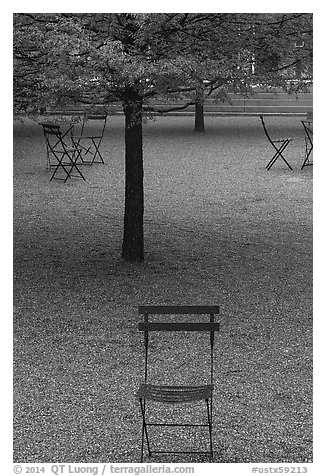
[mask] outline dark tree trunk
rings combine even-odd
[[[125,175],[126,179],[125,186],[124,236],[123,234],[122,257],[123,259],[130,262],[139,262],[144,260],[143,214],[144,210],[143,175],[143,158],[142,135],[142,101],[135,90],[131,90],[123,105],[125,117]]]
[[[196,101],[195,106],[195,129],[194,127],[195,132],[203,132],[205,131],[204,124],[204,106],[202,101]]]

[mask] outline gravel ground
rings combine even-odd
[[[268,118],[267,123],[273,133],[297,137],[287,149],[287,157],[295,170],[291,171],[280,161],[267,173],[265,166],[273,154],[257,118],[206,118],[206,134],[194,134],[192,117],[161,118],[144,126],[145,192],[145,263],[138,265],[126,264],[120,258],[123,226],[124,186],[124,134],[122,116],[109,119],[102,150],[107,164],[82,167],[87,180],[49,181],[50,173],[46,169],[45,148],[40,127],[29,122],[14,125],[14,462],[139,462],[140,413],[134,394],[142,378],[143,364],[142,336],[137,330],[138,304],[219,304],[221,329],[216,341],[214,413],[214,462],[312,462],[312,166],[300,171],[304,151],[303,130],[299,118]],[[202,374],[204,366],[198,357],[203,347],[198,340],[187,354],[182,368]],[[186,443],[206,444],[205,436],[177,435],[172,436],[157,435],[156,440],[169,442],[178,450]],[[162,456],[161,461],[206,461],[199,458]],[[165,358],[157,345],[158,361],[173,364],[172,356]],[[177,341],[177,358],[186,349]],[[193,411],[185,408],[185,416]]]

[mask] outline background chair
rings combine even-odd
[[[62,132],[59,125],[48,123],[41,123],[46,143],[47,155],[49,167],[54,167],[54,171],[50,179],[50,180],[55,179],[66,181],[69,177],[78,177],[85,180],[85,178],[77,165],[77,161],[81,156],[81,148],[74,145],[69,147],[64,140],[65,135],[66,136],[70,129],[64,134]],[[73,175],[74,170],[77,175]],[[59,176],[60,171],[61,175]]]
[[[214,332],[219,330],[219,324],[214,320],[215,314],[219,313],[219,306],[139,306],[139,314],[144,315],[144,321],[139,323],[139,330],[144,332],[145,358],[145,366],[144,383],[140,385],[136,395],[140,403],[142,419],[141,462],[143,462],[145,441],[147,445],[148,454],[149,458],[154,454],[165,453],[180,454],[196,454],[207,455],[213,459],[212,420],[213,398]],[[197,451],[182,451],[167,449],[152,449],[149,428],[162,427],[208,428],[209,450]],[[148,419],[148,401],[152,405],[157,404],[197,404],[202,402],[206,416],[206,423],[175,422],[175,413],[173,411],[172,422],[167,423],[165,418],[157,422],[157,412],[154,411],[156,417]],[[177,345],[172,349],[171,342],[168,346],[168,358],[163,360],[159,366],[157,375],[153,377],[150,367],[157,365],[157,353],[155,358],[149,359],[149,334],[155,332],[161,334],[165,332],[173,333],[178,332]],[[185,338],[194,332],[206,331],[210,333],[210,344],[204,349],[200,345],[196,356],[194,345],[188,349],[186,345],[183,355],[188,359],[186,363],[179,365],[176,370],[181,368],[181,375],[182,383],[175,384],[175,375],[173,371],[173,365],[178,359],[181,347],[181,337]],[[175,322],[175,316],[184,315],[205,315],[209,315],[209,322],[194,322],[188,317],[187,322]],[[202,370],[199,366],[199,357],[204,358],[205,349],[209,355],[209,371],[205,378]],[[149,322],[149,315],[158,315],[173,316],[172,320]],[[190,382],[183,382],[189,378],[187,369],[191,374],[193,370],[197,370],[196,383],[193,376]],[[195,337],[195,345],[198,345],[198,333]],[[191,367],[189,364],[189,359],[193,360]],[[202,381],[199,385],[198,378]]]
[[[60,143],[60,140],[56,141],[50,139],[50,128],[55,135],[54,131],[60,131],[61,137],[62,142],[67,135],[71,132],[74,126],[73,124],[69,124],[67,130],[63,133],[61,130],[60,125],[53,122],[48,123],[38,123],[42,126],[46,147],[46,161],[47,161],[46,165],[47,169],[57,166],[57,160],[53,154],[51,149]]]
[[[275,163],[279,157],[281,157],[288,167],[292,170],[293,170],[289,163],[286,160],[283,155],[283,153],[286,148],[293,139],[291,138],[284,138],[272,139],[267,130],[264,120],[263,116],[259,116],[266,136],[268,140],[276,152],[266,166],[267,170],[271,170],[270,169]]]
[[[76,147],[82,147],[82,160],[84,164],[105,163],[100,151],[100,148],[105,130],[107,118],[107,113],[93,113],[91,114],[84,114],[83,121],[79,132],[78,134],[75,127],[72,131],[72,139]],[[95,134],[94,130],[95,126],[97,130]]]
[[[305,156],[303,164],[301,168],[301,170],[306,166],[313,165],[312,158],[311,153],[312,155],[313,147],[313,116],[312,112],[308,112],[305,120],[301,121],[303,125],[305,132]]]

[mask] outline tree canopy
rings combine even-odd
[[[193,100],[199,89],[207,96],[224,84],[236,90],[249,88],[251,84],[284,85],[290,69],[300,65],[303,79],[311,79],[312,65],[312,15],[308,14],[177,14],[97,14],[88,13],[84,14],[16,14],[14,20],[14,97],[16,110],[42,105],[63,104],[68,101],[86,101],[100,96],[105,102],[124,101],[131,88],[136,89],[144,104],[157,95],[170,97],[183,95]]]
[[[246,92],[255,84],[302,88],[312,79],[312,14],[170,13],[44,13],[37,14],[21,13],[14,15],[14,106],[16,112],[34,112],[50,105],[61,106],[67,103],[102,103],[108,105],[118,101],[122,105],[125,116],[125,141],[126,183],[123,248],[122,257],[131,262],[144,260],[143,225],[144,199],[143,194],[142,119],[144,111],[150,112],[153,108],[150,102],[153,97],[185,98],[184,106],[204,101],[206,97],[225,88]],[[295,83],[287,81],[296,72],[299,77]]]

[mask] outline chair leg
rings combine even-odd
[[[88,165],[92,165],[95,163],[105,163],[99,149],[100,143],[96,144],[95,139],[91,138],[92,142],[92,145],[81,146],[84,152],[84,157],[88,154],[92,155],[92,160],[85,160],[82,156],[80,157],[83,164]],[[100,159],[100,161],[96,162],[95,160],[98,155]],[[95,150],[94,152],[91,150],[93,145]],[[79,146],[79,141],[78,144]]]
[[[312,146],[308,151],[308,147],[306,145],[306,152],[305,156],[306,155],[303,165],[302,164],[301,171],[305,166],[312,165],[309,162],[309,157],[312,151]]]
[[[61,178],[59,179],[65,182],[66,182],[68,178],[72,177],[73,169],[75,168],[79,175],[76,177],[81,177],[84,181],[86,180],[76,163],[78,159],[80,156],[80,151],[77,151],[78,157],[74,157],[70,156],[66,151],[62,156],[60,160],[58,157],[56,157],[58,162],[52,175],[50,179],[50,182],[53,178],[57,178],[55,176],[57,172],[60,167],[65,171],[66,175],[65,179]],[[64,164],[63,161],[66,156],[69,160],[69,164]]]
[[[139,462],[143,462],[144,446],[144,438],[146,437],[147,446],[149,457],[151,457],[151,452],[150,448],[149,439],[146,422],[145,415],[145,400],[143,403],[143,401],[140,397],[140,400],[139,398],[142,415],[142,422],[143,420],[142,427],[142,433],[141,452],[141,461]]]
[[[206,399],[207,411],[208,422],[209,430],[210,448],[210,455],[211,461],[213,458],[213,449],[212,432],[212,413],[211,415],[212,409],[212,405],[210,409],[210,407],[208,399]]]
[[[92,154],[92,152],[90,150],[91,146],[87,147],[83,146],[82,147],[84,153],[84,157],[88,154]],[[93,165],[93,161],[91,160],[85,160],[81,155],[82,164],[85,165]]]
[[[53,173],[50,179],[51,182],[53,178],[56,178],[55,175],[59,168],[60,167],[65,171],[66,175],[65,179],[61,178],[57,178],[60,180],[63,180],[65,183],[70,176],[71,169],[69,170],[67,170],[65,166],[62,162],[62,158],[61,160],[58,160],[58,164],[57,164]]]
[[[281,157],[284,159],[282,155],[282,153],[284,150],[287,144],[285,143],[283,143],[281,147],[278,149],[273,143],[273,146],[276,151],[276,152],[266,167],[268,171],[272,166],[273,166],[278,158]]]
[[[79,175],[74,177],[81,177],[84,181],[86,180],[79,168],[78,169],[77,162],[80,157],[81,159],[81,150],[77,149],[77,150],[73,152],[72,156],[70,156],[66,151],[66,154],[69,159],[71,163],[69,172],[71,177],[72,176],[74,176],[72,174],[74,167]]]
[[[290,169],[291,170],[293,170],[289,163],[287,161],[282,154],[282,153],[287,146],[289,145],[290,141],[287,141],[284,145],[283,149],[282,147],[281,150],[280,155],[283,160]]]
[[[48,171],[51,167],[49,152],[47,149],[46,156],[47,154],[46,161],[46,167]]]
[[[75,168],[81,178],[82,178],[85,182],[86,180],[84,176],[80,170],[77,166],[76,162],[75,160],[72,166],[71,167],[71,171],[74,167]]]
[[[269,170],[276,161],[279,155],[279,152],[277,151],[269,162],[266,167],[267,170]]]
[[[96,145],[95,139],[92,138],[91,140],[92,140],[95,149],[95,153],[93,155],[92,165],[95,161],[95,159],[97,155],[100,157],[101,163],[105,164],[102,156],[99,150],[99,148],[101,141],[97,144]],[[99,161],[98,163],[100,163]]]
[[[285,141],[279,149],[273,144],[274,149],[275,147],[276,152],[270,161],[266,166],[267,170],[271,170],[270,169],[275,163],[278,158],[281,157],[286,164],[290,169],[291,170],[293,170],[289,163],[287,161],[282,154],[282,153],[288,145],[291,142],[287,140],[288,141]]]

